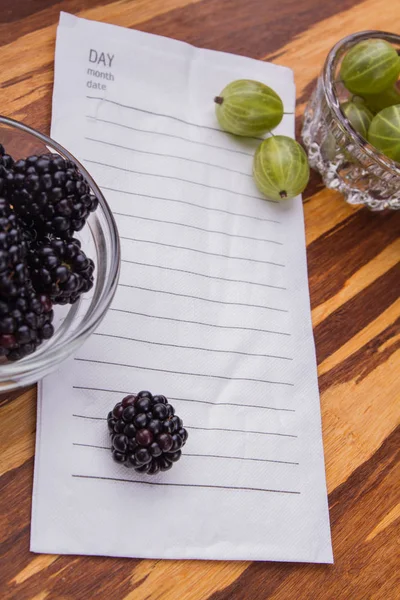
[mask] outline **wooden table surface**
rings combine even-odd
[[[30,554],[29,535],[35,429],[36,396],[34,388],[1,397],[0,418],[0,539],[2,554],[0,566],[0,599],[5,600],[206,600],[287,600],[291,599],[392,600],[400,597],[399,539],[400,355],[400,214],[375,214],[347,206],[338,193],[324,189],[315,173],[304,196],[313,323],[318,358],[327,477],[335,566],[271,563],[136,560]],[[297,87],[298,133],[302,113],[328,50],[344,35],[369,28],[399,32],[400,3],[377,0],[124,0],[113,2],[107,0],[0,0],[0,112],[49,133],[56,24],[61,9],[81,16],[180,39],[196,45],[276,62],[294,69]]]

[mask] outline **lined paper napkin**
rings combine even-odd
[[[112,308],[95,334],[58,372],[44,380],[40,390],[32,517],[31,548],[34,552],[90,554],[136,557],[332,562],[316,368],[310,313],[301,197],[277,204],[260,197],[251,177],[252,156],[259,140],[235,138],[219,130],[212,100],[228,82],[240,78],[256,79],[272,86],[283,98],[286,114],[276,133],[294,135],[295,91],[291,70],[242,57],[196,48],[174,40],[81,19],[62,13],[57,35],[52,135],[82,160],[100,185],[115,215],[122,243],[122,273]],[[171,471],[149,478],[112,462],[105,416],[125,394],[145,389],[168,396],[190,432],[184,455]]]

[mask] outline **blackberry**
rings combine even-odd
[[[4,198],[0,198],[0,297],[10,298],[11,297],[17,297],[25,287],[29,278],[26,261],[27,247],[23,232],[21,229],[16,216],[11,209],[8,201]]]
[[[54,330],[52,323],[53,317],[52,303],[47,296],[37,294],[28,283],[26,287],[17,298],[0,298],[0,356],[12,361],[18,360],[34,352],[43,341],[52,337]]]
[[[0,144],[0,195],[3,196],[8,194],[11,189],[12,191],[14,174],[12,169],[14,162],[13,158],[9,155],[5,153],[5,150],[2,144]]]
[[[185,445],[188,435],[181,419],[175,415],[173,407],[167,403],[167,399],[163,396],[153,396],[149,391],[143,391],[135,395],[128,395],[109,412],[107,419],[109,432],[112,440],[112,454],[115,461],[134,468],[137,472],[152,475],[162,471],[168,471],[181,457],[181,449]]]
[[[16,213],[25,224],[35,229],[39,238],[43,238],[47,233],[69,240],[75,232],[82,229],[90,213],[96,210],[98,203],[97,198],[91,193],[89,185],[74,163],[55,154],[45,154],[40,156],[35,155],[15,162],[13,166],[12,197],[12,204]]]
[[[88,292],[93,287],[93,280],[94,262],[82,251],[80,241],[73,238],[71,240],[49,239],[31,244],[28,256],[28,263],[33,284],[36,291],[48,295],[53,302],[59,304],[73,303],[84,293]]]

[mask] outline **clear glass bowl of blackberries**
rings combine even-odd
[[[102,193],[86,169],[65,149],[53,140],[21,123],[5,117],[0,117],[0,392],[34,383],[55,369],[59,363],[76,350],[97,326],[105,314],[117,287],[120,262],[119,236],[113,216]]]

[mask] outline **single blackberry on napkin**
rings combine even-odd
[[[175,413],[174,409],[163,395],[153,395],[147,391],[142,391],[135,395],[128,395],[121,402],[117,403],[107,417],[108,427],[112,441],[112,454],[115,461],[134,468],[138,472],[152,475],[162,471],[168,471],[181,457],[181,450],[187,441],[188,435],[182,421]]]
[[[13,176],[11,202],[15,212],[26,225],[35,229],[39,238],[50,234],[66,239],[70,239],[76,231],[80,231],[84,226],[90,213],[97,209],[98,199],[91,193],[90,188],[83,176],[72,162],[56,154],[45,154],[40,156],[33,156],[16,161],[13,165]]]

